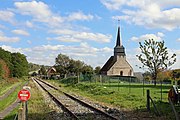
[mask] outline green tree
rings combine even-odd
[[[68,69],[70,64],[70,58],[68,56],[61,54],[59,54],[55,60],[56,64],[56,68],[57,72],[58,72],[64,75],[65,79],[68,73]]]
[[[143,45],[141,42],[139,42],[141,53],[140,55],[136,55],[137,57],[143,65],[142,67],[147,67],[147,68],[151,74],[152,78],[154,81],[154,85],[156,85],[157,76],[159,71],[167,69],[169,66],[173,65],[176,61],[176,54],[173,54],[173,55],[169,57],[167,47],[165,47],[164,41],[157,42],[159,41],[155,41],[152,39],[148,39],[150,40],[145,40]]]
[[[21,77],[27,75],[28,75],[28,63],[26,59],[26,56],[20,53],[12,53],[12,60],[13,68],[12,73],[13,77]]]
[[[13,70],[12,57],[10,52],[6,51],[0,47],[0,59],[4,60],[8,66],[11,72]],[[12,78],[12,75],[11,76]]]
[[[93,71],[97,74],[99,74],[101,69],[101,68],[102,67],[98,66],[94,68],[96,69]]]
[[[46,69],[44,65],[43,64],[39,71],[39,74],[44,75],[46,75]]]

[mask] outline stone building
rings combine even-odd
[[[133,76],[133,69],[126,59],[125,49],[123,45],[122,44],[121,38],[120,27],[118,27],[118,31],[117,36],[116,44],[114,48],[114,56],[111,56],[107,62],[105,64],[100,71],[100,72],[102,75],[115,76]]]

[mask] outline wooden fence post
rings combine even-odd
[[[22,102],[22,106],[23,107],[19,108],[18,115],[18,120],[26,120],[27,119],[26,116],[27,112],[26,114],[26,109],[27,105],[26,107],[26,102]]]
[[[147,110],[150,111],[150,90],[147,90]]]

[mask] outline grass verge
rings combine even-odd
[[[15,102],[16,98],[17,100],[17,95],[19,91],[22,87],[23,86],[21,86],[22,85],[27,81],[24,81],[20,83],[22,84],[21,85],[19,86],[6,98],[0,101],[0,111],[4,110],[4,109],[14,102]]]
[[[43,96],[41,91],[38,89],[33,81],[31,81],[30,80],[29,85],[31,88],[31,96],[28,102],[28,120],[51,120],[51,118],[50,118],[48,113],[52,110],[47,106],[49,105],[45,103],[44,96]]]

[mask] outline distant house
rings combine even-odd
[[[47,71],[47,77],[50,78],[56,75],[56,73],[57,73],[55,68],[54,67],[50,67]]]
[[[118,31],[117,36],[116,46],[114,48],[114,56],[111,56],[107,62],[105,64],[100,71],[100,72],[102,75],[113,76],[133,76],[133,69],[126,59],[125,49],[123,45],[122,44],[120,31],[120,27],[118,27]]]

